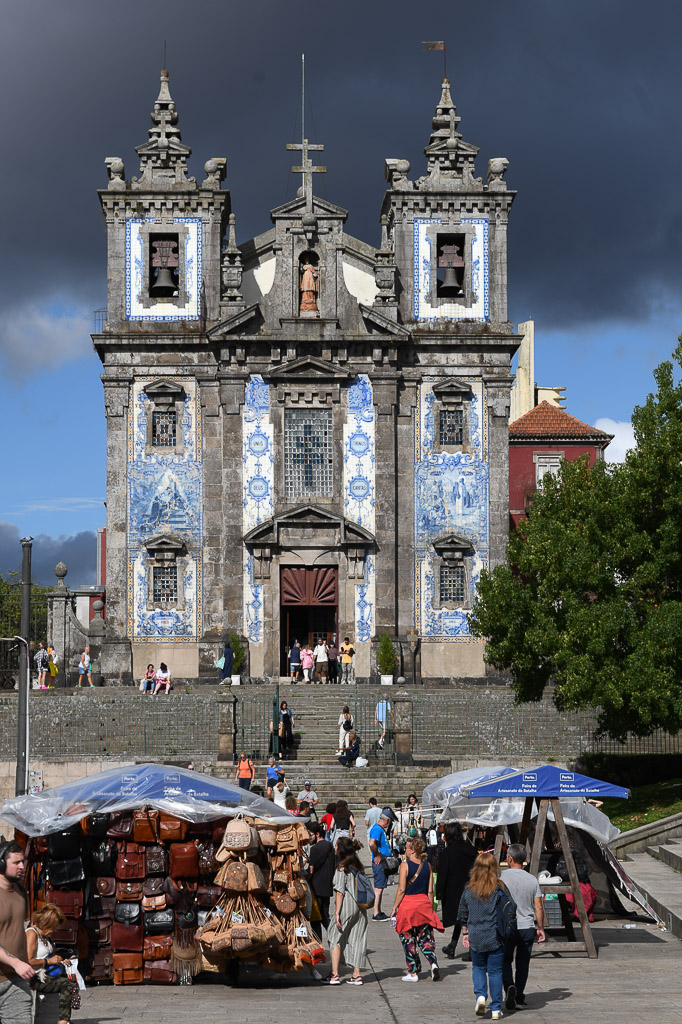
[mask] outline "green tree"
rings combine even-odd
[[[510,671],[518,701],[540,700],[548,683],[554,683],[554,699],[559,709],[597,707],[599,731],[621,740],[629,732],[645,736],[659,727],[676,733],[682,725],[682,384],[676,380],[672,362],[663,362],[654,373],[658,390],[632,413],[636,444],[622,465],[597,464],[589,471],[586,459],[562,463],[559,478],[545,476],[543,490],[534,497],[528,516],[510,538],[506,563],[482,575],[470,620],[473,633],[486,639],[486,660],[496,668]],[[682,337],[673,356],[682,366]]]
[[[381,674],[386,675],[392,675],[397,665],[397,656],[391,639],[388,633],[381,633],[379,647],[377,651],[377,665]]]

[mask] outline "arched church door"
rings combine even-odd
[[[288,675],[288,652],[295,638],[303,645],[307,643],[314,647],[321,638],[329,642],[336,637],[338,618],[338,569],[334,567],[297,567],[281,567],[280,582],[281,607],[280,612],[281,634],[281,672]]]

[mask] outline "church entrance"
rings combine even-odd
[[[280,617],[281,639],[281,661],[280,670],[282,675],[289,675],[288,652],[295,638],[302,645],[308,644],[313,648],[321,639],[330,642],[336,638],[338,623],[338,571],[336,567],[281,567],[280,588],[281,602]]]

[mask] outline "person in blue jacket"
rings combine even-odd
[[[232,676],[234,659],[234,651],[231,647],[230,641],[228,638],[225,642],[224,653],[223,651],[224,663],[221,672],[221,684],[223,683]]]

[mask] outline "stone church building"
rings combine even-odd
[[[316,147],[304,140],[291,146],[303,182],[296,198],[270,211],[271,228],[238,245],[224,158],[207,159],[202,179],[191,175],[165,70],[146,142],[138,147],[140,174],[126,179],[122,158],[107,158],[108,186],[99,193],[107,228],[108,302],[106,321],[92,341],[101,360],[107,425],[106,635],[100,656],[106,679],[139,677],[148,662],[166,661],[176,678],[215,680],[214,663],[225,634],[234,629],[246,639],[250,678],[274,678],[287,671],[286,651],[292,638],[313,642],[320,636],[354,639],[358,679],[375,678],[377,637],[388,632],[400,656],[398,671],[410,680],[415,649],[417,675],[425,684],[484,676],[483,645],[468,633],[467,616],[481,570],[503,559],[508,528],[508,424],[511,360],[519,341],[507,317],[507,218],[515,193],[506,189],[506,159],[489,159],[486,182],[475,174],[477,147],[463,140],[448,80],[443,81],[428,140],[424,173],[411,180],[408,160],[387,158],[378,247],[345,233],[346,210],[314,195]]]

